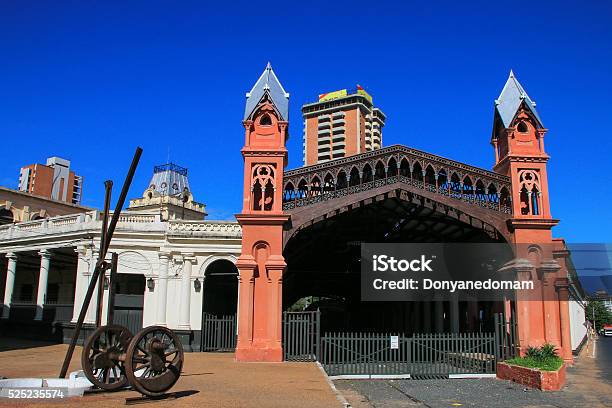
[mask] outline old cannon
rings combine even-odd
[[[151,397],[158,397],[164,395],[179,379],[184,360],[184,353],[180,340],[170,329],[160,326],[150,326],[139,331],[134,335],[125,327],[118,325],[106,325],[96,329],[84,344],[81,360],[83,370],[87,378],[96,386],[104,390],[116,390],[130,385],[141,394]]]

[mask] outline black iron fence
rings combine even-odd
[[[215,315],[207,313],[203,313],[202,318],[202,342],[201,351],[233,352],[236,347],[237,336],[236,325],[236,314],[228,315]]]
[[[446,378],[455,375],[490,374],[495,373],[495,337],[493,333],[462,333],[416,334],[410,337],[395,333],[326,333],[321,338],[321,349],[320,362],[330,376],[403,376],[413,378]]]
[[[496,358],[501,361],[515,357],[518,355],[519,345],[517,331],[517,325],[515,319],[509,319],[502,313],[494,314],[495,326]]]
[[[372,333],[338,332],[320,333],[320,312],[284,312],[283,317],[283,343],[284,357],[286,361],[319,361],[330,376],[380,377],[441,378],[490,375],[495,373],[497,362],[516,356],[518,344],[516,334],[516,323],[501,314],[495,314],[495,332],[457,333],[425,333],[408,336],[401,333]]]
[[[283,343],[284,359],[287,361],[316,361],[319,353],[320,345],[320,311],[308,311],[306,312],[283,312]]]

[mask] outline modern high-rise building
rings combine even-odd
[[[34,164],[22,167],[20,171],[19,186],[19,191],[24,191],[39,196],[78,205],[81,201],[83,185],[83,178],[75,174],[70,168],[70,161],[57,157],[51,157],[47,159],[46,165],[40,164]]]
[[[304,122],[304,147],[303,152],[305,165],[310,165],[382,148],[382,129],[385,123],[386,117],[382,111],[373,105],[372,97],[358,84],[356,89],[350,90],[344,89],[319,95],[318,101],[303,105],[302,110]]]

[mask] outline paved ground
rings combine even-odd
[[[555,407],[564,408],[587,407],[612,407],[612,383],[609,378],[612,368],[612,338],[601,338],[595,346],[596,356],[592,356],[593,346],[585,350],[574,366],[568,369],[568,378],[566,388],[558,392],[545,392],[530,390],[511,382],[494,379],[446,380],[344,380],[333,382],[354,408],[390,408],[416,406],[421,407],[485,407],[489,408],[504,407]]]
[[[609,384],[612,384],[612,337],[600,337],[597,343],[596,348],[596,363],[602,374],[606,379]]]
[[[323,375],[314,363],[236,363],[231,353],[187,353],[182,377],[171,391],[179,393],[178,398],[172,401],[155,402],[154,407],[237,407],[280,407],[284,408],[321,407],[329,407],[338,408],[342,406]],[[44,345],[37,347],[0,352],[0,375],[11,378],[41,376],[57,376],[67,345]],[[81,398],[74,398],[52,402],[23,402],[19,404],[4,399],[0,400],[0,407],[51,406],[73,407],[102,406],[106,408],[124,406],[126,398],[139,396],[135,391],[122,391],[114,393],[91,394]],[[79,369],[80,348],[77,348],[70,367],[71,371]],[[0,337],[0,347],[8,348],[6,339]]]

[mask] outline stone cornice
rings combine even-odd
[[[512,218],[507,221],[509,229],[512,231],[518,229],[550,229],[555,226],[559,223],[559,219],[552,219],[530,218]]]

